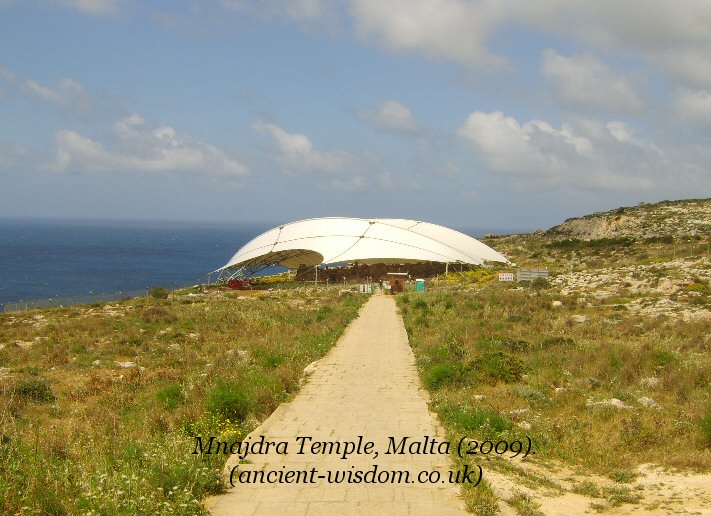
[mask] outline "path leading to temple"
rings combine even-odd
[[[458,484],[449,484],[449,472],[452,467],[446,454],[386,454],[388,447],[399,446],[404,437],[416,443],[427,439],[428,450],[434,438],[442,441],[443,435],[427,405],[427,394],[421,386],[403,323],[392,297],[374,294],[361,310],[359,317],[350,324],[334,348],[316,364],[308,381],[290,403],[281,406],[247,438],[247,442],[258,441],[263,434],[268,441],[288,443],[288,453],[279,455],[273,448],[266,454],[248,456],[252,463],[240,465],[234,477],[236,487],[226,494],[208,499],[207,506],[214,515],[295,514],[318,515],[386,514],[391,515],[450,515],[466,513],[466,509],[458,494]],[[350,454],[345,460],[338,454],[312,453],[314,443],[341,443],[341,451],[345,451],[345,442],[358,442],[359,436],[374,443],[372,454]],[[289,471],[300,472],[299,483],[238,483],[238,475],[255,475],[257,471],[264,471],[265,477],[275,479]],[[373,471],[377,465],[377,471],[369,475],[391,480],[385,483],[328,483],[328,476],[341,472],[352,475]],[[421,471],[440,472],[443,483],[417,482]],[[229,471],[239,463],[236,455],[226,465]],[[409,482],[405,482],[399,472],[409,472]],[[302,444],[304,453],[297,454]]]

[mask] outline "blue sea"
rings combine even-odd
[[[206,274],[224,265],[243,244],[273,225],[169,223],[53,221],[19,220],[0,220],[0,305],[11,302],[106,293],[128,292],[160,286],[165,288],[185,286],[206,282]]]
[[[243,244],[277,224],[245,224],[137,222],[121,222],[22,220],[0,220],[0,304],[60,297],[134,292],[159,286],[167,288],[193,285],[206,282],[207,274],[224,265]],[[475,237],[491,232],[503,233],[516,232],[509,230],[459,230]]]

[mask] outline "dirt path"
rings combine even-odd
[[[410,479],[416,479],[420,471],[440,471],[445,479],[452,467],[446,455],[385,454],[392,436],[398,444],[404,436],[421,442],[425,436],[433,437],[443,435],[427,406],[427,395],[421,387],[403,323],[392,298],[375,294],[363,307],[360,315],[347,329],[337,344],[314,368],[309,380],[290,404],[283,405],[245,440],[255,442],[263,435],[270,441],[285,441],[288,447],[286,454],[251,455],[251,464],[240,464],[239,469],[245,476],[260,471],[282,473],[289,471],[304,472],[302,478],[315,483],[238,483],[228,494],[208,499],[207,506],[215,515],[246,514],[336,514],[340,516],[351,514],[453,515],[466,512],[456,484],[403,483],[368,484],[330,483],[318,476],[337,471],[373,471],[377,465],[377,472],[410,471]],[[312,454],[308,447],[314,442],[333,442],[358,441],[359,436],[373,443],[378,455],[352,454],[345,460],[336,454]],[[234,455],[225,468],[229,471],[239,462]],[[297,454],[301,443],[305,443],[304,454]],[[297,440],[297,436],[310,437],[313,441]]]

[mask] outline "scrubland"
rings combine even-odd
[[[523,460],[481,454],[467,458],[484,467],[489,485],[465,492],[470,508],[478,514],[497,514],[504,505],[520,514],[558,513],[550,501],[565,499],[569,513],[636,510],[643,512],[686,511],[678,500],[663,501],[671,490],[694,501],[693,510],[711,510],[711,491],[684,490],[683,474],[711,487],[711,357],[711,260],[708,254],[708,235],[660,235],[640,233],[635,237],[572,238],[559,230],[486,239],[488,243],[523,268],[549,268],[550,278],[520,283],[497,282],[495,272],[516,270],[512,267],[500,267],[467,274],[452,273],[429,284],[427,293],[407,292],[397,298],[425,387],[430,391],[433,407],[452,441],[466,435],[478,440],[532,439],[536,453]],[[670,473],[652,487],[648,471]]]
[[[103,305],[0,314],[0,512],[7,514],[203,514],[202,498],[225,489],[221,474],[227,456],[193,455],[196,434],[237,441],[297,390],[304,367],[324,354],[335,343],[364,300],[362,296],[338,297],[338,290],[293,288],[287,291],[243,293],[188,290],[171,293],[156,290],[153,297]]]

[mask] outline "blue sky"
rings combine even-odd
[[[570,216],[646,201],[711,196],[711,3],[704,1],[646,2],[586,2],[543,0],[538,2],[439,0],[299,0],[144,2],[125,0],[0,0],[0,217],[283,222],[309,217],[334,215],[414,218],[457,227],[544,229]]]

